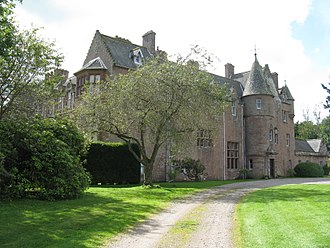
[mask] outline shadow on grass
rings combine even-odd
[[[12,202],[0,203],[0,219],[2,224],[0,227],[0,242],[3,247],[99,247],[108,238],[127,229],[137,223],[141,219],[158,209],[150,204],[141,202],[134,203],[126,202],[122,200],[89,192],[79,199],[70,201],[48,202],[28,200],[23,200]]]

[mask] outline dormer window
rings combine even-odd
[[[142,65],[143,57],[143,56],[142,52],[140,48],[136,48],[132,50],[131,50],[130,54],[130,58],[134,60],[132,61],[137,65]]]

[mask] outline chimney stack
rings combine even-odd
[[[232,64],[228,63],[226,64],[225,65],[225,77],[228,78],[233,78],[231,77],[235,74],[234,71],[234,66]]]
[[[154,31],[150,30],[150,31],[143,35],[143,40],[142,45],[148,49],[151,54],[155,54],[155,39],[156,33]]]
[[[275,71],[273,74],[272,72],[272,77],[275,84],[276,89],[278,89],[278,75]]]

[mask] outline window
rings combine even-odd
[[[100,75],[95,75],[95,82],[99,82],[100,80]]]
[[[278,130],[276,127],[274,130],[274,143],[277,144],[278,144],[278,140],[279,142],[278,137]]]
[[[230,169],[237,169],[238,167],[239,149],[239,143],[235,142],[227,142],[227,168]]]
[[[272,142],[273,140],[273,130],[272,128],[269,132],[269,141]]]
[[[282,114],[282,118],[284,123],[287,123],[288,121],[288,112],[287,111],[283,111]]]
[[[257,109],[261,109],[262,107],[262,103],[261,99],[256,99],[256,107]]]
[[[233,100],[232,105],[232,109],[231,107],[232,112],[232,116],[236,116],[237,114],[237,109],[236,104]]]
[[[286,146],[290,146],[290,134],[286,134]]]
[[[94,83],[95,81],[95,75],[90,75],[89,83],[90,81],[90,83]]]
[[[132,50],[131,49],[131,53],[130,51],[129,57],[133,59],[134,63],[138,65],[141,65],[143,61],[142,61],[143,59],[143,55],[140,49],[141,48],[136,48]]]
[[[253,161],[251,158],[248,162],[248,169],[253,169]]]
[[[213,141],[211,135],[211,131],[207,130],[199,130],[197,133],[197,147],[198,147],[204,148],[213,147]]]

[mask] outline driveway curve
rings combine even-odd
[[[206,211],[203,214],[203,218],[197,229],[186,244],[185,248],[230,248],[234,247],[232,232],[235,208],[241,197],[247,193],[264,188],[282,185],[295,184],[313,184],[317,183],[330,184],[330,178],[289,178],[287,179],[279,179],[263,180],[230,184],[225,185],[206,190],[186,199],[174,202],[167,209],[145,221],[128,232],[119,236],[113,240],[106,246],[109,248],[146,248],[177,247],[175,240],[166,240],[166,234],[177,222],[194,209],[203,204],[207,205]]]

